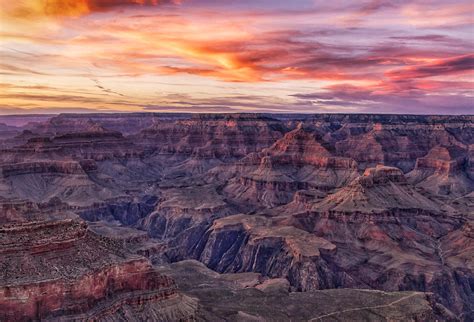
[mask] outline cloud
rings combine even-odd
[[[438,60],[432,63],[416,66],[410,66],[400,69],[389,71],[385,74],[390,78],[397,79],[423,78],[428,77],[449,75],[458,74],[464,74],[468,73],[473,75],[474,67],[474,54],[470,54],[457,57],[452,57]]]
[[[297,98],[304,104],[310,104],[317,108],[326,108],[334,107],[342,112],[350,112],[355,110],[362,113],[396,113],[427,114],[472,114],[473,97],[469,95],[452,95],[441,92],[436,94],[416,89],[406,90],[401,94],[395,90],[387,90],[387,86],[383,85],[372,87],[355,86],[348,84],[342,84],[329,87],[322,91],[314,93],[306,93],[294,94],[293,96]],[[443,89],[449,88],[447,84],[444,84]],[[455,82],[452,87],[457,85]]]
[[[26,108],[24,107],[12,106],[0,105],[0,115],[24,115],[39,114],[50,115],[64,113],[85,113],[108,112],[120,112],[120,110],[116,110],[116,111],[108,109],[93,108],[73,107],[30,107]],[[24,121],[19,123],[28,123]],[[4,119],[3,122],[9,119]]]
[[[7,99],[21,99],[26,101],[41,102],[67,102],[88,103],[104,103],[101,99],[94,97],[89,97],[77,95],[57,94],[29,94],[23,93],[25,94],[0,94],[0,98]]]
[[[101,82],[97,79],[95,78],[91,78],[91,79],[95,84],[95,86],[104,92],[108,94],[112,94],[120,96],[125,97],[125,95],[121,93],[112,90],[112,89],[104,87]]]
[[[27,68],[12,65],[8,64],[0,63],[0,74],[7,75],[45,75],[45,73],[44,73]]]
[[[344,18],[345,23],[353,25],[363,22],[366,17],[370,15],[374,14],[382,10],[387,9],[394,8],[398,6],[397,1],[379,0],[372,0],[367,2],[362,2],[362,5],[351,12],[350,12],[348,16]]]
[[[432,0],[430,1],[421,1],[407,2],[407,4],[402,7],[401,14],[405,19],[406,23],[410,24],[419,28],[446,27],[451,27],[472,26],[472,14],[473,6],[471,1],[457,0],[450,1],[436,0]]]
[[[179,4],[182,0],[27,0],[19,1],[1,0],[2,8],[8,15],[19,18],[46,17],[77,17],[95,12],[102,12],[125,6],[157,6],[163,4]]]
[[[335,111],[372,110],[383,105],[388,109],[406,106],[428,111],[428,102],[435,108],[438,102],[449,106],[453,101],[465,107],[472,89],[473,45],[465,26],[467,1],[422,0],[408,3],[404,1],[367,0],[356,2],[330,2],[319,0],[277,2],[264,0],[222,1],[185,1],[177,7],[178,1],[112,0],[32,0],[14,1],[0,0],[4,10],[10,19],[0,33],[2,44],[0,71],[3,82],[17,85],[8,95],[0,98],[10,104],[41,104],[55,108],[67,100],[72,107],[83,106],[88,109],[96,106],[124,110],[172,108],[199,110],[226,110],[305,111]],[[171,92],[190,94],[185,98],[158,97],[156,93]],[[297,88],[301,88],[301,94],[289,97]],[[426,16],[434,10],[438,20]],[[248,101],[236,93],[248,95]],[[254,93],[266,93],[261,98]],[[32,87],[40,84],[49,88]]]

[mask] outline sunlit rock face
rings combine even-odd
[[[193,302],[179,294],[173,279],[157,272],[146,258],[130,254],[122,250],[114,241],[98,235],[89,230],[85,222],[69,220],[34,222],[4,225],[0,230],[2,275],[0,287],[0,317],[5,321],[27,321],[37,319],[52,319],[56,318],[112,320],[124,313],[133,316],[137,321],[155,316],[160,320],[176,318],[191,318],[193,314]]]
[[[415,320],[438,319],[471,320],[474,298],[473,220],[474,216],[474,177],[473,172],[474,120],[473,116],[315,115],[234,114],[230,115],[144,114],[62,115],[17,126],[3,126],[0,139],[0,225],[2,278],[0,288],[0,320],[65,318],[111,320],[121,317],[153,320],[249,318],[267,318],[260,306],[285,315],[299,308],[303,320],[325,315],[344,317],[344,308],[334,306],[332,310],[310,311],[311,303],[322,303],[324,295],[343,298],[345,307],[361,308],[377,294],[385,294],[377,316]],[[287,312],[266,305],[274,295],[288,305]],[[413,299],[409,311],[391,303],[390,297],[402,304],[405,296]],[[218,302],[223,293],[233,295],[211,309],[206,293]],[[363,319],[378,320],[372,313],[357,309]],[[189,281],[197,276],[207,280],[205,288]],[[248,297],[248,306],[228,304]]]

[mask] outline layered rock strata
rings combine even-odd
[[[285,285],[290,289],[311,292],[323,289],[351,287],[389,291],[429,292],[459,319],[471,320],[474,300],[472,254],[471,250],[474,201],[473,171],[474,120],[472,116],[239,114],[227,115],[139,114],[104,114],[27,117],[23,120],[1,117],[1,123],[14,125],[15,136],[8,135],[0,139],[0,223],[22,223],[80,217],[93,223],[93,234],[105,236],[117,249],[147,256],[156,264],[195,258],[218,272],[245,274],[249,278],[255,274],[271,281],[259,287],[263,290]],[[127,300],[117,299],[111,319],[133,315]],[[244,318],[257,314],[237,308],[235,317]],[[86,318],[100,309],[70,314]],[[157,319],[153,309],[144,310],[153,319]],[[63,250],[54,250],[48,256],[61,255]],[[39,266],[38,271],[49,271],[45,266]],[[423,320],[423,316],[402,317]]]
[[[142,318],[135,316],[134,320],[153,318],[153,314],[159,316],[161,307],[165,307],[164,316],[187,319],[192,317],[192,301],[188,299],[184,300],[188,305],[181,305],[182,297],[177,291],[174,281],[156,271],[145,258],[128,254],[110,240],[89,231],[85,223],[71,220],[3,225],[0,229],[0,248],[2,273],[0,283],[0,318],[4,321],[23,321],[47,319],[60,319],[64,317],[76,319],[114,320],[114,316],[120,316],[120,312],[143,314]]]

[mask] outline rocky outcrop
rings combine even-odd
[[[8,164],[0,166],[0,173],[6,178],[13,176],[45,173],[71,175],[85,175],[87,172],[97,170],[96,164],[91,160],[85,160],[80,162],[70,161],[42,161]]]
[[[173,279],[156,272],[145,258],[127,254],[110,240],[95,234],[89,230],[84,222],[66,220],[50,222],[32,222],[23,224],[5,225],[0,228],[0,264],[2,268],[0,283],[0,318],[4,321],[26,321],[36,319],[85,319],[112,320],[123,312],[136,313],[134,320],[141,320],[140,315],[145,319],[160,315],[160,307],[166,307],[160,320],[167,320],[163,317],[192,318],[192,300],[183,298],[177,291]]]
[[[79,161],[63,161],[41,160],[17,163],[9,163],[0,165],[0,177],[5,183],[6,196],[11,196],[22,199],[29,199],[36,202],[44,202],[54,198],[58,198],[75,206],[91,204],[95,202],[110,198],[119,193],[115,188],[101,185],[94,180],[93,175],[98,169],[95,161],[86,159]]]
[[[198,158],[214,158],[222,160],[229,159],[238,159],[252,152],[258,151],[270,145],[281,136],[285,129],[284,125],[280,122],[271,118],[252,115],[231,114],[222,116],[218,115],[193,115],[191,118],[172,122],[166,120],[158,121],[151,127],[141,132],[137,137],[156,147],[160,153],[176,154],[182,156],[194,156]]]
[[[257,272],[270,277],[285,277],[297,288],[302,290],[332,288],[338,286],[338,279],[344,278],[342,273],[340,277],[337,272],[331,272],[329,268],[321,258],[321,252],[328,253],[335,252],[336,246],[323,239],[293,227],[279,227],[266,218],[258,216],[238,215],[216,220],[212,226],[193,244],[189,244],[190,240],[176,239],[175,245],[168,254],[173,261],[190,257],[198,259],[212,269],[219,272]]]
[[[231,114],[233,115],[194,115],[187,119],[179,119],[174,122],[167,120],[158,120],[153,126],[132,137],[137,141],[154,151],[154,158],[158,160],[169,159],[173,160],[173,166],[166,169],[167,176],[171,178],[195,174],[201,174],[214,167],[230,162],[236,161],[250,153],[258,151],[273,144],[286,130],[284,124],[271,118],[252,115]]]
[[[207,186],[180,188],[182,189],[171,188],[164,190],[161,201],[150,215],[142,219],[139,224],[141,228],[147,230],[152,237],[164,239],[174,238],[187,229],[193,227],[207,227],[212,224],[213,220],[235,213],[235,211],[230,205],[226,203],[223,197],[219,195],[214,186],[206,185]]]
[[[408,174],[409,180],[416,185],[439,195],[448,195],[461,196],[474,190],[474,182],[469,175],[469,163],[466,150],[455,147],[449,147],[437,146],[430,150],[428,154],[422,158],[417,158],[415,169]]]
[[[338,154],[353,158],[364,168],[371,167],[381,163],[386,165],[399,167],[406,173],[415,167],[416,159],[424,156],[433,148],[440,145],[447,146],[461,146],[473,143],[473,116],[412,116],[390,115],[342,115],[340,116],[322,116],[311,122],[312,124],[316,123],[317,129],[325,128],[330,129],[324,135],[324,139],[336,148]],[[333,130],[337,124],[337,129]]]
[[[311,210],[305,209],[289,217],[281,215],[283,223],[296,227],[314,234],[337,246],[337,252],[328,254],[323,260],[333,265],[332,271],[339,270],[350,276],[343,283],[350,281],[356,285],[364,285],[371,288],[387,290],[419,290],[435,292],[440,296],[440,302],[458,312],[469,310],[474,294],[470,286],[473,271],[468,264],[472,256],[468,255],[462,268],[447,264],[448,258],[444,250],[454,248],[462,240],[466,245],[470,245],[468,234],[463,233],[466,217],[452,208],[410,185],[400,169],[391,167],[380,166],[366,170],[364,174],[347,186],[314,202]],[[459,256],[458,251],[453,251],[453,256]]]
[[[455,321],[456,317],[443,306],[438,303],[434,294],[418,292],[384,292],[371,290],[349,289],[338,289],[303,292],[294,292],[289,289],[288,282],[284,279],[269,279],[257,274],[248,273],[228,274],[218,274],[196,261],[183,261],[175,264],[158,267],[160,271],[171,275],[180,282],[179,287],[184,293],[197,299],[199,303],[196,315],[198,320],[213,321],[221,320],[280,321],[291,319],[306,321],[329,321],[334,319],[345,321]]]
[[[354,160],[340,157],[333,157],[329,151],[310,133],[304,130],[301,124],[296,129],[288,133],[270,147],[257,154],[251,154],[239,162],[237,173],[237,177],[228,184],[224,191],[232,197],[242,202],[261,203],[267,206],[273,206],[287,203],[292,200],[295,192],[302,189],[318,188],[328,190],[343,185],[357,176],[357,165]]]
[[[469,251],[473,238],[471,233],[474,207],[472,147],[474,143],[473,116],[354,115],[272,115],[248,114],[216,115],[155,114],[103,115],[64,115],[18,128],[28,131],[0,143],[0,223],[19,223],[80,217],[93,223],[92,236],[104,236],[118,250],[146,256],[155,264],[166,265],[170,261],[196,259],[217,271],[246,277],[234,282],[253,288],[252,292],[285,292],[297,290],[308,292],[334,288],[362,288],[388,291],[433,292],[434,301],[424,294],[419,303],[437,301],[462,319],[472,319],[473,287],[472,255]],[[114,300],[111,311],[103,310],[102,304],[71,314],[86,319],[101,316],[103,311],[110,320],[136,315],[142,309],[127,297]],[[235,319],[261,315],[257,312],[236,308]],[[156,304],[142,310],[151,319],[157,319]],[[431,319],[428,309],[405,318]],[[91,249],[82,237],[77,239],[78,248]],[[64,254],[62,249],[44,253],[53,258]],[[71,271],[76,266],[85,272],[84,265],[72,262]],[[127,262],[130,257],[126,256],[113,262]],[[157,303],[145,296],[143,302]],[[343,312],[336,315],[342,319],[347,317]],[[48,270],[43,266],[38,266],[37,271]],[[218,317],[207,311],[207,317]],[[79,253],[78,258],[89,258]]]
[[[379,165],[375,168],[366,169],[363,175],[357,178],[352,182],[346,186],[329,195],[323,200],[313,206],[313,210],[328,210],[351,213],[356,212],[385,212],[394,209],[417,209],[426,210],[437,214],[441,205],[430,199],[419,192],[412,186],[408,184],[406,178],[401,170],[397,168],[384,166]]]

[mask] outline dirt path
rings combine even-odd
[[[445,264],[444,256],[443,251],[441,247],[441,238],[440,238],[436,240],[436,251],[438,256],[440,260],[442,265],[444,266]]]
[[[413,293],[415,294],[408,295],[404,297],[394,301],[388,304],[373,306],[363,307],[350,309],[339,311],[334,312],[319,316],[308,321],[312,321],[321,320],[328,317],[339,314],[351,312],[363,310],[367,310],[383,308],[392,306],[420,294],[421,293]]]

